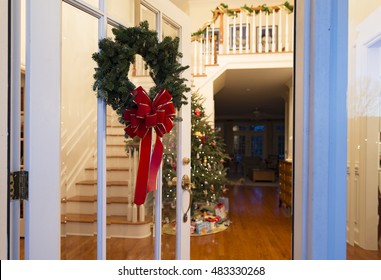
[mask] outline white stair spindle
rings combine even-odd
[[[262,11],[260,11],[259,14],[259,19],[258,36],[257,35],[258,43],[258,52],[261,53],[262,53],[263,49],[262,51]]]
[[[211,34],[212,32],[211,39],[212,39],[211,42],[211,64],[216,64],[215,57],[215,38],[214,34],[215,30],[215,25],[214,22],[212,25],[212,29]]]
[[[279,13],[279,17],[278,32],[278,52],[282,52],[283,45],[282,34],[282,9],[280,9],[278,13]]]
[[[256,16],[254,11],[252,14],[252,31],[251,35],[252,47],[251,46],[252,53],[255,53],[257,48],[256,43]]]
[[[268,53],[269,51],[269,21],[268,23],[269,18],[269,14],[267,12],[265,15],[265,52]]]
[[[197,72],[197,40],[194,40],[193,43],[193,74],[196,74]]]
[[[205,64],[208,65],[210,63],[209,60],[210,62],[209,57],[209,52],[210,54],[209,49],[209,27],[207,27],[206,30],[205,38],[206,38],[205,56]]]
[[[272,32],[271,36],[272,40],[271,45],[271,52],[275,52],[275,43],[277,38],[276,37],[277,33],[276,35],[275,24],[275,11],[273,11],[272,14]]]
[[[289,25],[288,20],[289,16],[290,15],[286,14],[285,30],[285,51],[288,52],[289,50]]]
[[[246,53],[249,53],[249,19],[248,15],[246,15],[246,19],[245,24],[246,28],[245,29],[245,45]]]
[[[233,54],[237,53],[236,52],[236,17],[234,14],[233,23],[233,35],[232,42],[233,50]]]
[[[225,42],[224,42],[226,46],[226,54],[229,54],[230,52],[230,39],[231,41],[230,34],[230,18],[231,17],[227,16],[227,22],[226,20],[227,24],[225,30]]]
[[[239,32],[238,36],[239,44],[239,52],[241,55],[243,47],[242,45],[243,33],[242,12],[240,12],[239,15]]]
[[[199,64],[198,62],[199,68],[199,72],[197,73],[202,74],[203,74],[203,63],[204,59],[203,52],[203,47],[204,45],[203,38],[200,39],[199,50]]]

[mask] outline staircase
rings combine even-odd
[[[124,127],[117,120],[117,118],[112,111],[108,109],[107,126],[106,155],[107,204],[106,208],[107,224],[107,237],[138,238],[143,238],[151,235],[151,227],[152,219],[146,215],[139,222],[139,207],[137,210],[138,221],[134,222],[127,218],[128,206],[131,201],[133,196],[132,185],[134,184],[133,175],[133,169],[137,160],[129,156],[126,151],[126,147],[124,135]],[[75,195],[62,198],[61,236],[73,235],[92,236],[97,234],[97,167],[92,165],[86,167],[83,171],[85,179],[76,182],[74,188]]]

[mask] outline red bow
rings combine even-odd
[[[145,202],[146,194],[151,191],[156,189],[156,183],[158,170],[160,166],[164,147],[161,141],[161,137],[166,133],[170,132],[174,125],[175,109],[170,93],[162,89],[152,101],[142,87],[140,86],[130,93],[134,96],[134,102],[138,107],[135,109],[126,109],[124,113],[124,119],[127,125],[124,131],[131,137],[139,136],[141,139],[139,165],[137,175],[134,203],[140,205]],[[151,156],[152,129],[155,129],[157,135],[154,150]]]

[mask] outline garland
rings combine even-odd
[[[187,103],[184,93],[191,90],[185,84],[186,79],[180,77],[181,73],[190,66],[182,66],[177,60],[183,56],[178,50],[180,38],[165,37],[159,44],[157,32],[149,30],[147,20],[136,27],[127,28],[120,26],[112,30],[115,36],[115,41],[106,38],[99,41],[99,52],[93,54],[92,58],[97,62],[98,66],[95,70],[93,90],[97,90],[97,97],[102,99],[115,110],[120,117],[119,121],[125,124],[125,135],[133,138],[137,136],[141,138],[140,145],[139,165],[137,172],[136,185],[134,203],[140,205],[144,203],[147,193],[156,189],[157,174],[162,160],[163,148],[161,138],[174,127],[175,108],[180,109],[182,105]],[[134,84],[128,78],[129,70],[134,61],[137,54],[142,56],[146,64],[144,68],[149,69],[149,73],[155,84],[147,93],[141,86],[136,88]],[[157,133],[154,148],[151,155],[152,137],[153,130]]]
[[[102,99],[115,110],[120,117],[120,123],[126,123],[123,121],[124,111],[129,108],[137,108],[130,93],[137,87],[129,80],[128,76],[131,65],[135,62],[135,55],[138,54],[142,56],[146,64],[146,69],[149,69],[149,73],[155,84],[147,93],[152,101],[160,90],[165,89],[172,95],[174,105],[179,110],[182,104],[186,104],[186,97],[183,93],[191,91],[185,84],[186,79],[181,77],[181,73],[189,67],[181,65],[177,60],[183,56],[178,50],[179,46],[179,38],[165,37],[159,44],[157,32],[149,29],[147,20],[139,24],[139,26],[128,28],[121,26],[112,30],[115,36],[115,41],[108,38],[103,39],[99,41],[99,52],[93,54],[92,58],[97,62],[98,66],[95,70],[93,90],[97,90],[97,97]]]
[[[285,3],[275,6],[270,7],[265,4],[255,7],[251,6],[247,6],[246,4],[239,9],[229,9],[227,4],[222,3],[213,10],[212,9],[213,18],[204,24],[200,29],[193,33],[192,32],[192,37],[197,37],[203,35],[207,27],[208,27],[218,19],[221,13],[225,13],[229,16],[237,17],[239,11],[244,12],[249,16],[252,16],[254,12],[257,16],[261,11],[266,14],[270,14],[274,12],[279,12],[280,8],[289,14],[293,12],[294,7],[287,0]]]

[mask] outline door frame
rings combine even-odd
[[[0,168],[0,185],[4,187],[0,187],[0,220],[3,224],[0,228],[0,259],[4,260],[9,258],[8,251],[9,223],[8,218],[8,189],[9,181],[8,182],[9,167],[8,160],[9,162],[8,135],[8,108],[9,84],[8,80],[9,74],[9,55],[8,48],[9,50],[8,39],[9,34],[8,9],[9,0],[0,0],[0,99],[2,100],[0,103]]]

